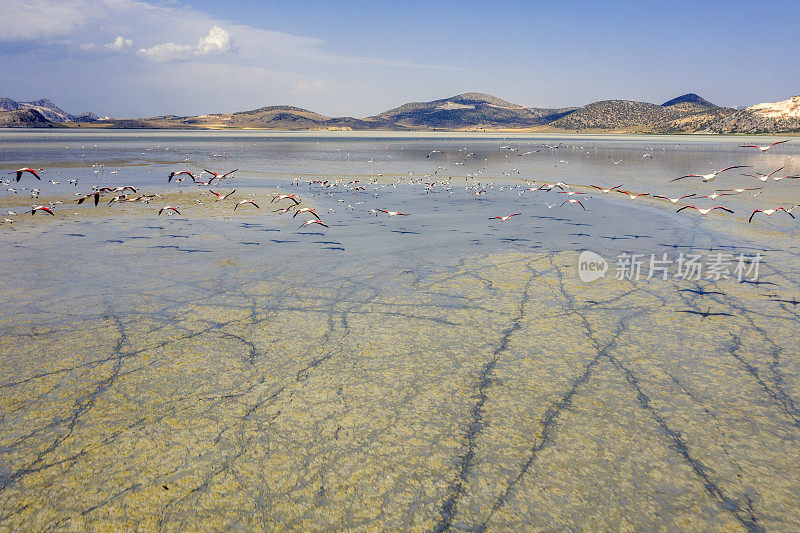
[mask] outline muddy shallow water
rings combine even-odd
[[[156,144],[151,138],[97,138],[108,163],[97,175],[85,164],[79,186],[43,185],[39,203],[56,200],[55,216],[21,214],[31,200],[6,192],[0,199],[3,209],[21,213],[0,229],[0,290],[7,305],[0,310],[0,527],[42,529],[130,528],[159,529],[340,529],[483,530],[560,529],[798,530],[797,495],[800,491],[800,346],[796,333],[800,316],[797,223],[781,214],[749,224],[740,217],[763,197],[728,197],[736,215],[680,213],[659,203],[591,193],[577,183],[617,184],[623,171],[606,158],[578,159],[593,142],[628,162],[626,188],[654,189],[655,175],[682,173],[676,161],[725,160],[737,153],[733,142],[567,138],[555,157],[581,169],[563,177],[551,161],[533,160],[527,176],[514,176],[504,154],[484,172],[479,165],[426,192],[421,173],[438,170],[425,154],[437,147],[449,158],[466,143],[494,156],[502,139],[371,139],[356,152],[352,140],[296,136],[281,157],[259,150],[216,157],[235,141],[212,138],[192,152],[193,137],[176,137],[182,151],[166,163],[119,153],[116,142],[139,154]],[[619,255],[678,258],[680,254],[762,256],[757,279],[733,274],[687,279],[669,273],[634,279],[617,273]],[[225,158],[226,166],[275,164],[275,175],[245,173],[216,190],[238,189],[234,199],[218,202],[201,188],[166,183],[163,165],[203,167]],[[76,206],[70,198],[101,179],[134,184],[164,197],[147,204]],[[306,217],[275,213],[272,193],[295,193],[331,227],[298,227]],[[526,180],[572,182],[587,207],[547,207],[566,198],[555,192],[525,192]],[[605,277],[587,284],[578,276],[579,252],[596,251],[610,263]],[[28,138],[15,139],[2,164],[11,171],[37,150]],[[791,181],[764,184],[767,201],[800,201]],[[657,169],[635,160],[653,143],[667,147]],[[365,156],[331,170],[332,151]],[[338,188],[307,184],[308,179],[343,179]],[[318,174],[293,184],[291,167],[310,175],[317,164]],[[243,198],[253,198],[262,208],[232,208]],[[772,156],[793,165],[793,146]],[[156,215],[166,204],[179,206],[181,215]],[[53,174],[57,155],[36,162]],[[390,217],[370,209],[401,210],[411,215]],[[122,158],[138,164],[108,174]],[[488,217],[521,212],[503,223]],[[515,146],[541,143],[525,136]],[[364,191],[345,184],[361,178]]]

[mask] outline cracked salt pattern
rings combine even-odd
[[[0,313],[0,529],[184,529],[633,530],[800,530],[796,499],[800,489],[800,347],[796,224],[773,217],[749,226],[738,214],[762,197],[730,197],[737,216],[698,218],[656,204],[592,194],[586,210],[546,208],[557,193],[520,194],[520,177],[501,175],[515,165],[530,178],[616,185],[659,192],[703,189],[698,183],[670,189],[655,186],[702,160],[716,165],[734,156],[733,142],[570,138],[551,159],[573,158],[572,170],[552,169],[552,162],[507,163],[504,154],[479,178],[488,191],[477,200],[464,176],[452,173],[453,193],[408,183],[407,167],[436,169],[424,156],[437,147],[448,157],[465,145],[483,157],[465,172],[481,170],[483,158],[497,158],[497,140],[404,137],[360,140],[297,135],[211,160],[208,153],[254,141],[250,133],[235,138],[178,134],[153,140],[149,134],[94,136],[106,162],[128,160],[115,181],[160,192],[183,207],[182,216],[157,217],[158,204],[102,207],[56,206],[57,217],[27,217],[0,231],[3,307]],[[713,281],[603,279],[587,285],[577,278],[577,253],[588,248],[604,254],[672,252],[676,245],[692,251],[765,252],[760,284]],[[242,173],[232,184],[238,198],[218,203],[193,189],[166,188],[164,168],[180,168],[186,152],[201,166],[273,166],[274,174]],[[271,212],[270,194],[289,191],[316,209],[331,228],[299,229],[300,220]],[[12,169],[36,152],[52,177],[61,153],[24,136],[10,138],[2,167]],[[379,179],[364,192],[292,183],[292,168],[312,179]],[[184,145],[165,162],[133,158],[158,142]],[[646,144],[670,148],[652,168],[635,160]],[[592,143],[631,163],[614,166],[602,157],[580,163]],[[799,200],[787,180],[771,186],[765,197]],[[263,209],[232,212],[232,204],[253,194]],[[764,156],[761,168],[786,161],[791,148]],[[402,209],[411,217],[375,217],[371,208]],[[61,184],[41,197],[68,198],[73,190]],[[711,309],[734,315],[705,317],[679,311]],[[518,211],[524,213],[500,224],[487,218]],[[4,193],[2,207],[28,203]],[[348,148],[352,161],[335,159]],[[521,147],[532,140],[502,140]]]

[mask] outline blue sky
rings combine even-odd
[[[329,115],[367,116],[409,101],[436,99],[467,91],[484,91],[522,105],[545,107],[573,106],[610,98],[634,99],[658,103],[685,92],[695,92],[718,104],[735,106],[782,100],[800,93],[800,2],[603,2],[311,2],[243,2],[106,0],[3,0],[0,4],[0,95],[20,100],[50,97],[69,112],[89,111],[120,117],[227,112],[280,104],[296,105]]]

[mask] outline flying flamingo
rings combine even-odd
[[[776,173],[783,169],[785,167],[781,167],[773,171],[768,174],[762,174],[757,172],[754,174],[743,174],[744,176],[756,178],[763,182],[765,182]],[[784,178],[777,178],[776,181],[778,181]]]
[[[702,178],[704,182],[708,182],[712,181],[720,174],[728,170],[736,168],[747,168],[750,166],[744,166],[737,165],[733,166],[730,166],[713,172],[709,174],[692,174],[686,175],[670,180],[672,182],[689,177],[698,177]]]
[[[174,177],[179,176],[184,174],[190,176],[193,182],[196,181],[196,178],[190,171],[186,170],[182,170],[184,171],[179,171],[177,172],[173,171],[169,174],[168,181],[169,182],[171,182]]]
[[[773,180],[777,181],[781,181],[783,179],[800,179],[800,175],[783,175],[785,176],[776,177],[778,176],[773,176]]]
[[[390,217],[398,215],[407,216],[410,214],[396,211],[390,211],[382,209],[377,209],[377,211],[383,212],[387,214]]]
[[[769,216],[779,211],[783,211],[787,214],[794,219],[795,218],[790,211],[783,207],[778,207],[780,208],[761,210],[762,209],[757,209],[752,212],[749,218],[748,223],[752,222],[752,220],[756,213],[763,213]]]
[[[515,216],[522,214],[520,213],[515,213],[504,216],[499,216],[489,217],[489,220],[497,219],[501,221],[502,222],[506,221],[512,217]]]
[[[772,147],[776,145],[788,142],[788,140],[782,140],[784,141],[780,141],[767,145],[753,145],[755,144],[747,145],[742,145],[739,147],[744,147],[757,148],[763,153],[765,153]]]
[[[691,194],[685,195],[675,198],[671,198],[666,196],[660,195],[654,195],[653,197],[655,198],[664,199],[669,201],[673,203],[676,203],[681,200],[686,198],[693,197],[696,195],[693,193]]]
[[[301,228],[306,227],[312,224],[318,224],[328,228],[329,226],[323,223],[321,220],[317,219],[309,219],[304,222],[300,227]]]
[[[686,205],[677,210],[676,212],[679,212],[685,209],[690,208],[696,209],[700,214],[704,216],[708,214],[712,211],[716,209],[721,209],[730,213],[733,213],[733,211],[725,207],[721,206],[716,206],[709,208],[699,208],[693,205]]]
[[[86,200],[93,197],[94,199],[94,205],[97,206],[99,202],[99,199],[101,194],[98,190],[98,192],[90,193],[84,196],[77,199],[77,204],[81,204]]]
[[[763,188],[761,187],[756,187],[754,188],[739,188],[723,190],[717,190],[717,192],[728,192],[740,194],[746,191],[759,190]]]
[[[253,200],[249,199],[246,199],[239,202],[234,206],[234,210],[235,210],[240,206],[247,204],[251,204],[255,206],[256,208],[260,208],[259,207]]]
[[[54,216],[54,214],[50,208],[45,206],[40,205],[38,206],[34,206],[31,211],[31,214],[34,215],[38,211],[42,211]]]
[[[305,208],[301,208],[295,211],[295,212],[292,218],[295,218],[298,214],[303,213],[309,213],[311,214],[319,220],[320,218],[315,211],[314,208],[310,208],[306,207]]]
[[[210,184],[214,179],[216,179],[221,182],[224,179],[238,170],[238,169],[233,170],[224,174],[217,173],[209,170],[204,168],[204,172],[206,172],[212,175],[213,176],[209,181]]]
[[[619,185],[611,188],[605,188],[595,185],[589,185],[592,187],[599,190],[605,194],[607,194],[614,190],[615,190],[621,187],[623,185]]]
[[[634,193],[627,191],[619,189],[618,192],[628,195],[631,200],[633,200],[639,197],[649,195],[649,193]]]
[[[228,198],[233,195],[236,191],[236,190],[231,191],[230,193],[224,194],[224,195],[215,191],[209,189],[209,193],[210,192],[217,196],[217,200],[214,201],[224,200]]]
[[[300,203],[297,199],[295,195],[283,194],[278,194],[280,195],[275,195],[272,200],[271,203],[277,202],[286,199],[290,199],[294,202],[294,206]]]
[[[159,210],[158,215],[161,215],[163,212],[171,210],[179,215],[181,214],[176,207],[170,206],[166,206],[164,207],[163,207]]]
[[[26,167],[25,168],[21,168],[15,171],[10,172],[7,174],[16,174],[16,181],[19,182],[22,176],[26,172],[30,173],[34,176],[39,180],[42,178],[38,175],[37,170],[42,173],[43,169],[35,169],[30,168]]]
[[[720,192],[714,192],[713,194],[700,196],[699,198],[709,198],[713,200],[717,198],[718,197],[726,195],[732,195],[732,193]]]
[[[569,199],[562,202],[561,206],[562,206],[567,203],[572,204],[579,204],[585,211],[585,207],[580,200],[573,199]]]

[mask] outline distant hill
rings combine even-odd
[[[45,127],[53,127],[57,125],[50,121],[38,111],[34,109],[19,109],[7,111],[5,110],[0,110],[0,127],[40,128]]]
[[[591,103],[582,107],[550,108],[526,107],[485,93],[469,92],[438,100],[407,103],[367,118],[332,117],[294,106],[268,106],[246,111],[188,116],[165,115],[138,119],[99,119],[93,114],[69,115],[47,98],[26,103],[0,97],[0,127],[81,127],[211,129],[335,130],[351,130],[546,131],[645,133],[773,133],[800,132],[800,95],[782,102],[762,104],[741,110],[717,106],[694,93],[684,94],[661,104],[624,100],[606,100]]]
[[[746,110],[756,115],[769,118],[781,118],[785,119],[800,118],[800,96],[795,96],[787,100],[771,103],[765,103],[759,104],[746,108]]]
[[[683,95],[679,96],[661,104],[663,107],[667,107],[674,106],[680,104],[695,104],[700,106],[709,107],[718,107],[694,93],[688,93]]]
[[[87,112],[77,116],[65,112],[53,102],[48,99],[42,99],[30,102],[18,102],[12,99],[0,97],[0,111],[10,111],[33,110],[41,114],[47,120],[53,122],[92,122],[98,119],[96,115]]]
[[[374,116],[369,119],[393,122],[409,128],[420,129],[512,129],[533,128],[545,125],[571,111],[573,108],[559,109],[533,108],[511,103],[491,95],[480,93],[465,93],[452,97],[433,101],[409,103]]]
[[[607,131],[641,133],[681,133],[712,132],[715,124],[733,114],[736,110],[717,106],[693,93],[689,93],[673,99],[661,105],[625,100],[611,100],[592,103],[579,109],[552,123],[549,127],[574,131]]]
[[[249,128],[258,129],[299,130],[401,130],[405,128],[395,123],[383,120],[363,119],[348,117],[328,117],[303,108],[291,106],[269,106],[247,111],[182,117],[170,115],[138,119],[132,125],[130,120],[118,120],[104,121],[104,127],[133,127],[207,129]]]
[[[681,114],[670,109],[654,104],[624,100],[607,100],[589,104],[572,112],[553,122],[550,126],[571,130],[611,130],[633,128],[650,128],[678,118]]]
[[[796,96],[784,101],[758,104],[736,112],[715,124],[712,130],[719,133],[772,133],[783,132],[800,133],[800,96]]]

